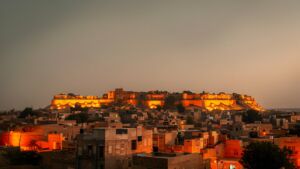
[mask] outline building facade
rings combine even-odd
[[[77,139],[76,164],[76,169],[115,169],[130,168],[132,164],[132,155],[139,153],[152,153],[152,130],[148,130],[141,127],[135,128],[100,128],[94,129],[92,133],[80,134]]]

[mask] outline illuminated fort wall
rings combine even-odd
[[[150,107],[148,108],[154,109],[158,107],[158,106],[162,107],[164,105],[164,101],[160,100],[147,100],[146,103],[147,107]]]
[[[181,102],[184,107],[193,106],[203,107],[203,100],[182,100]]]
[[[233,99],[232,95],[226,94],[190,94],[184,93],[182,97],[182,99],[181,103],[186,107],[192,105],[205,108],[205,109],[209,110],[213,110],[217,109],[222,110],[226,110],[239,109],[241,108],[237,106],[236,102],[237,101]]]
[[[100,100],[97,99],[97,100],[78,99],[56,99],[52,101],[53,108],[62,109],[69,107],[75,107],[76,104],[80,105],[82,107],[100,107]]]
[[[215,110],[242,110],[246,108],[249,108],[260,111],[264,109],[263,108],[257,104],[257,103],[254,98],[244,95],[240,95],[239,94],[240,98],[236,98],[231,94],[219,93],[221,94],[201,94],[187,93],[183,93],[181,103],[186,107],[192,105],[196,106],[201,107],[210,111]],[[238,100],[242,105],[236,104]]]
[[[256,103],[254,98],[246,95],[228,94],[223,93],[215,94],[201,93],[203,94],[189,93],[184,92],[180,101],[185,108],[192,105],[200,107],[210,111],[215,110],[241,110],[249,108],[260,111],[264,109]],[[115,102],[137,106],[139,92],[125,91],[121,88],[114,91],[109,91],[108,93],[104,94],[102,98],[95,96],[88,96],[70,95],[62,94],[54,96],[51,106],[52,109],[64,109],[68,107],[74,107],[78,104],[82,107],[87,107],[98,108],[102,105],[106,105]],[[168,94],[167,92],[162,92],[157,91],[153,92],[148,92],[145,99],[142,103],[146,106],[153,109],[159,106],[164,106],[165,100]]]
[[[101,105],[106,105],[114,101],[110,99],[105,99],[99,98],[96,96],[72,96],[64,94],[55,95],[51,103],[51,108],[54,109],[64,109],[70,107],[76,107],[74,106],[79,105],[82,107],[97,108],[101,107]]]
[[[234,110],[232,109],[240,110],[238,106],[236,104],[236,100],[203,100],[203,107],[207,109],[208,110]]]

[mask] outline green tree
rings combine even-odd
[[[166,109],[172,109],[176,108],[176,104],[175,106],[176,101],[176,97],[172,95],[170,95],[165,98],[165,103],[163,108]]]
[[[182,133],[180,132],[178,132],[175,142],[177,145],[183,145],[184,143],[184,137]]]
[[[260,112],[259,112],[255,110],[249,109],[251,110],[249,110],[244,113],[243,114],[242,118],[245,123],[254,123],[256,121],[260,121],[262,120],[262,116],[261,116]]]
[[[187,119],[187,124],[192,125],[190,124],[194,124],[194,120],[192,116],[188,116]]]
[[[178,104],[177,107],[177,111],[180,113],[184,113],[185,112],[185,108],[182,104]]]
[[[300,136],[300,123],[299,122],[295,124],[294,128],[292,128],[289,130],[290,134]]]
[[[26,107],[20,114],[18,117],[19,118],[25,118],[30,115],[31,116],[36,115],[36,114],[31,107]]]
[[[88,117],[89,118],[87,113],[81,112],[83,113],[73,114],[69,115],[66,119],[67,120],[76,120],[77,123],[84,123],[88,121]]]
[[[289,157],[291,157],[290,156],[292,152],[291,150],[285,148],[281,149],[276,145],[271,143],[272,142],[255,142],[251,143],[245,148],[243,156],[241,160],[241,162],[245,168],[250,169],[280,169],[284,167],[286,169],[296,169],[295,165],[294,164]]]
[[[157,105],[156,108],[156,110],[161,111],[162,109],[163,108],[159,105]]]
[[[137,98],[137,107],[143,107],[141,108],[145,107],[146,95],[146,93],[142,92],[140,93],[139,94]]]
[[[71,107],[71,112],[78,111],[86,112],[90,109],[87,107],[83,107],[78,103],[76,103],[74,107]]]

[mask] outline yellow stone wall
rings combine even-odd
[[[260,111],[264,109],[259,105],[257,103],[253,97],[245,95],[237,95],[222,93],[216,94],[200,93],[202,94],[190,93],[183,93],[181,102],[183,106],[187,107],[192,105],[196,106],[201,107],[210,111],[213,110],[240,110],[244,109],[249,108]],[[95,96],[83,96],[71,94],[61,94],[55,95],[52,101],[51,108],[54,109],[63,109],[69,107],[75,107],[76,104],[78,104],[82,107],[93,107],[98,108],[102,105],[106,105],[112,102],[116,101],[116,96],[124,101],[124,103],[130,104],[136,106],[138,102],[137,97],[139,92],[129,92],[121,90],[118,90],[109,92],[102,98]],[[164,105],[164,101],[168,93],[148,93],[146,96],[146,100],[143,105],[153,109]],[[239,102],[237,105],[237,100]]]
[[[204,107],[217,106],[222,104],[228,106],[232,106],[236,104],[236,101],[234,100],[203,100],[204,104]]]
[[[192,105],[200,107],[204,106],[203,105],[203,101],[201,100],[182,100],[181,102],[184,107],[191,106]]]
[[[101,107],[101,105],[110,103],[114,100],[104,99],[53,99],[52,101],[51,108],[56,109],[63,109],[67,107],[75,107],[76,104],[78,104],[82,107],[88,107],[97,108]]]
[[[159,106],[163,107],[162,106],[164,105],[164,101],[162,100],[147,100],[146,103],[149,108],[154,109],[158,107]]]

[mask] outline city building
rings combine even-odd
[[[93,129],[92,133],[82,133],[78,136],[77,140],[76,157],[76,169],[118,169],[127,168],[131,167],[132,163],[132,155],[140,153],[151,153],[153,145],[152,142],[152,130],[148,130],[140,126],[136,128],[97,128]]]

